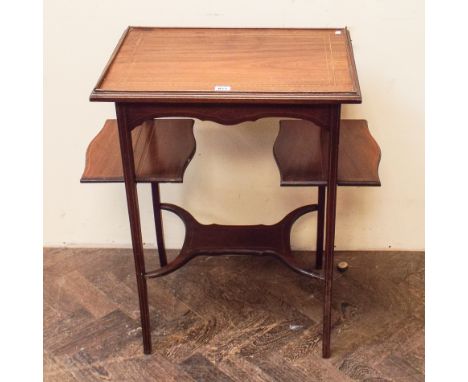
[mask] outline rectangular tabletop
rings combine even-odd
[[[348,29],[244,29],[212,28],[163,28],[129,27],[122,37],[91,96],[92,101],[174,101],[195,102],[200,100],[249,102],[261,100],[267,102],[295,102],[300,101],[354,103],[361,102],[361,98]]]

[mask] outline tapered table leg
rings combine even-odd
[[[116,103],[116,110],[119,132],[119,137],[123,168],[126,192],[128,211],[130,223],[132,243],[140,308],[140,315],[142,328],[143,344],[145,354],[150,354],[152,349],[149,311],[147,290],[147,286],[145,276],[145,267],[142,237],[139,210],[133,151],[131,135],[131,131],[127,123],[126,109],[124,105]]]
[[[323,251],[324,227],[324,220],[325,198],[325,194],[326,186],[318,186],[318,200],[317,223],[317,228],[316,251],[316,269],[322,269]]]
[[[152,195],[153,209],[155,225],[156,237],[157,244],[160,264],[161,267],[167,265],[167,258],[166,254],[164,241],[162,221],[161,210],[161,205],[160,196],[159,183],[153,181],[151,184]]]
[[[340,122],[340,104],[331,111],[329,135],[328,179],[327,192],[326,215],[326,234],[324,274],[324,300],[323,323],[323,330],[322,353],[324,358],[329,358],[331,354],[330,348],[331,326],[332,322],[331,317],[332,290],[333,274],[334,243],[335,231],[336,203],[337,185],[338,157],[339,134]]]

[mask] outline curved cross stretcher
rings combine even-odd
[[[314,278],[323,279],[322,275],[318,272],[301,267],[291,252],[290,241],[290,233],[294,222],[304,214],[318,210],[318,204],[312,204],[300,207],[287,214],[280,222],[272,225],[225,225],[211,224],[207,225],[199,223],[192,215],[182,208],[173,204],[161,203],[161,209],[173,212],[184,222],[186,229],[186,234],[183,246],[178,256],[166,265],[157,270],[145,273],[145,278],[156,278],[171,273],[183,266],[192,259],[198,256],[235,255],[268,255],[276,257],[293,270],[301,274]]]

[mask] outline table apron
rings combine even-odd
[[[330,121],[330,117],[336,109],[341,106],[338,104],[237,104],[215,103],[133,103],[124,102],[120,103],[116,103],[120,109],[125,110],[127,128],[132,129],[144,122],[146,120],[164,117],[187,117],[211,121],[225,125],[233,125],[248,121],[254,121],[261,118],[274,117],[283,117],[307,120],[312,122],[324,128],[328,128]]]

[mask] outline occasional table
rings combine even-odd
[[[330,357],[331,306],[337,186],[379,186],[378,166],[380,159],[380,149],[370,134],[366,120],[340,120],[341,105],[347,103],[361,103],[361,97],[349,31],[341,28],[327,29],[280,29],[164,28],[129,27],[121,38],[90,97],[90,101],[115,102],[117,119],[106,121],[102,130],[90,144],[86,156],[86,166],[81,181],[85,183],[125,182],[141,317],[144,353],[150,354],[152,347],[147,291],[147,280],[165,275],[178,269],[197,255],[274,255],[297,273],[324,281],[322,357]],[[202,225],[187,211],[176,205],[161,202],[158,184],[166,182],[182,182],[185,170],[196,150],[192,118],[230,125],[266,117],[284,117],[273,150],[281,178],[281,186],[318,187],[318,202],[297,208],[274,225]],[[155,225],[160,268],[149,270],[145,268],[137,190],[137,182],[151,183]],[[315,263],[305,268],[298,263],[290,248],[290,232],[293,224],[300,216],[317,210],[317,243]],[[175,259],[168,262],[165,250],[161,210],[171,211],[181,218],[187,228],[183,248]]]

